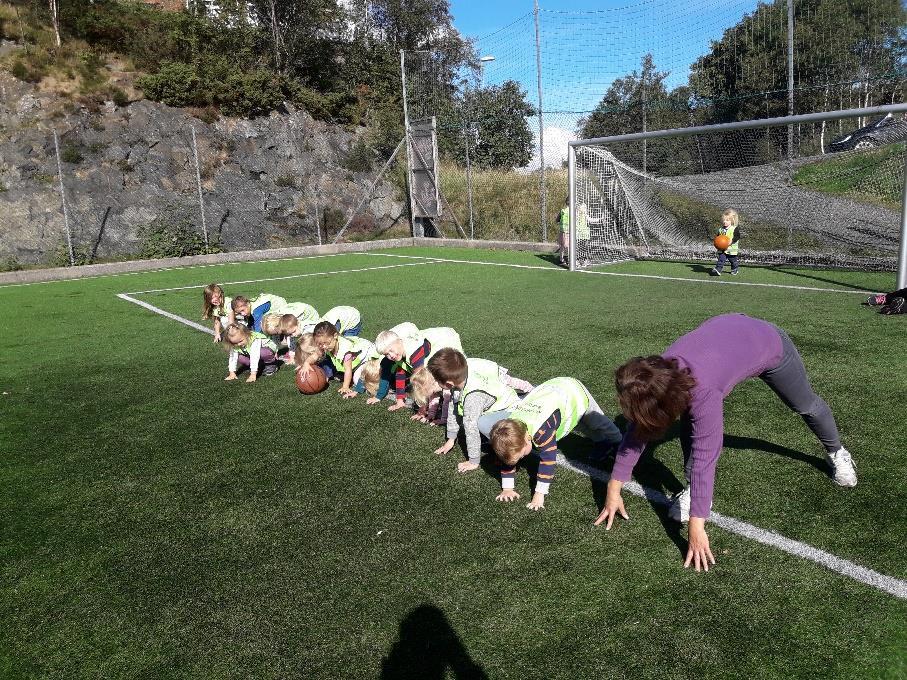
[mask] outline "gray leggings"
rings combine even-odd
[[[767,370],[759,376],[779,397],[790,409],[800,415],[828,452],[833,452],[841,448],[839,433],[830,408],[826,402],[815,393],[808,379],[803,361],[792,341],[784,330],[775,327],[781,338],[783,351],[781,361],[777,367]],[[689,471],[691,450],[689,418],[684,418],[682,424],[681,442],[688,475]]]

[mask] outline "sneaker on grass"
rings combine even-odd
[[[669,517],[674,520],[680,523],[688,523],[691,504],[689,486],[673,496],[673,501],[669,509]]]
[[[279,365],[275,363],[276,364],[266,364],[262,372],[263,376],[271,376],[277,373],[279,369]]]
[[[721,276],[721,272],[718,269],[714,268],[709,272],[710,276]]]
[[[730,273],[731,275],[736,276],[739,274],[739,269],[733,269]]]
[[[835,452],[826,453],[826,458],[831,468],[832,476],[835,483],[841,486],[848,487],[854,487],[857,483],[857,477],[854,463],[849,452],[843,446]]]

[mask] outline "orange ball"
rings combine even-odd
[[[719,250],[726,250],[731,244],[731,238],[724,234],[720,234],[716,236],[713,242],[715,247]]]
[[[324,391],[328,385],[328,381],[323,369],[317,366],[313,366],[307,376],[303,379],[301,371],[297,370],[295,377],[296,386],[300,393],[307,395],[317,394]]]

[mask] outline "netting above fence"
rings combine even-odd
[[[575,240],[573,244],[577,267],[629,258],[712,259],[719,253],[711,243],[722,224],[722,213],[731,208],[739,214],[739,251],[743,262],[817,265],[895,270],[900,231],[907,121],[899,114],[875,119],[888,123],[855,134],[832,153],[821,154],[823,130],[839,121],[819,120],[792,126],[801,155],[786,154],[787,125],[732,130],[705,128],[697,134],[576,145],[574,182]],[[858,130],[859,117],[840,120],[844,130]]]

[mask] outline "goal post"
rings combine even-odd
[[[904,251],[907,238],[905,151],[907,144],[907,104],[890,105],[569,141],[568,169],[570,225],[569,256],[571,269],[629,259],[714,260],[717,252],[711,243],[726,208],[739,212],[741,263],[785,264],[899,271],[899,281],[907,275]],[[859,130],[867,123],[873,124],[885,118],[878,128]]]

